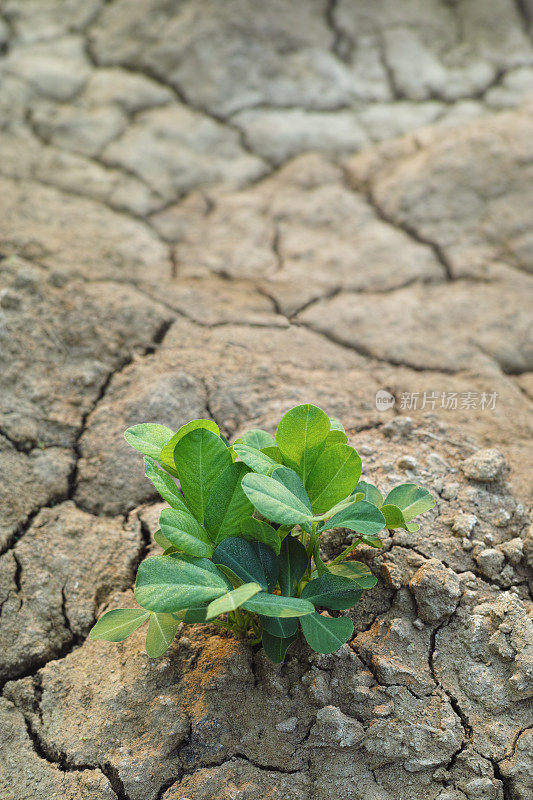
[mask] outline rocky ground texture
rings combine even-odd
[[[528,0],[384,0],[226,1],[182,0],[0,0],[0,797],[12,800],[529,800],[533,792],[533,685],[531,464],[533,346],[530,315],[533,278],[533,4]],[[360,548],[379,583],[353,611],[355,638],[337,654],[317,657],[300,642],[282,667],[207,627],[189,626],[165,657],[153,662],[143,653],[141,632],[120,646],[87,640],[87,633],[102,609],[130,603],[136,566],[148,551],[159,507],[137,456],[121,438],[125,426],[155,420],[175,429],[192,417],[213,417],[229,437],[255,424],[271,430],[283,411],[299,402],[315,402],[343,421],[363,459],[365,476],[385,489],[409,479],[433,490],[438,502],[417,533],[386,536],[383,551]],[[393,408],[377,410],[374,395],[382,388],[397,398]],[[324,556],[339,552],[341,533],[325,541]],[[480,401],[496,393],[494,408]]]

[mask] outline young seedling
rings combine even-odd
[[[333,653],[353,636],[353,624],[349,616],[328,616],[327,611],[343,611],[355,606],[364,591],[377,583],[367,565],[349,558],[359,543],[381,548],[380,531],[400,527],[412,533],[420,527],[411,520],[436,505],[428,490],[411,483],[395,487],[384,500],[376,486],[360,481],[362,459],[350,445],[342,425],[316,406],[303,404],[290,410],[280,421],[275,436],[255,428],[230,445],[212,420],[193,420],[174,433],[168,427],[147,423],[127,429],[125,439],[145,456],[145,472],[169,507],[161,512],[155,540],[164,553],[146,558],[139,566],[134,590],[139,609],[118,609],[105,613],[92,629],[89,638],[120,642],[147,621],[146,651],[153,658],[167,650],[182,623],[211,623],[260,644],[273,662],[281,663],[300,629],[311,648],[320,653]],[[327,565],[320,558],[320,540],[323,532],[342,527],[356,533],[350,545]]]

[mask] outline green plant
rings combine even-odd
[[[230,446],[212,420],[193,420],[174,433],[163,425],[139,424],[125,431],[125,439],[145,456],[145,472],[169,507],[162,511],[155,540],[164,553],[146,558],[139,566],[134,592],[140,609],[120,609],[106,612],[91,630],[90,638],[120,642],[148,620],[146,650],[152,658],[160,655],[169,647],[181,623],[209,622],[246,638],[253,644],[261,642],[269,659],[280,664],[300,627],[310,647],[320,653],[335,652],[353,634],[353,623],[348,617],[324,615],[322,609],[338,612],[354,607],[365,589],[373,588],[377,581],[365,564],[348,559],[359,543],[381,548],[380,532],[385,528],[418,529],[412,518],[436,505],[428,490],[409,483],[394,488],[385,499],[374,485],[360,481],[362,459],[348,443],[343,426],[314,405],[300,405],[292,409],[280,420],[275,437],[259,429],[250,430]],[[333,528],[345,528],[356,534],[348,547],[327,565],[320,558],[320,536]]]

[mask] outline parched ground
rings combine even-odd
[[[0,0],[0,798],[10,800],[530,800],[533,790],[531,570],[533,547],[528,515],[531,505],[533,210],[533,5],[530,0],[329,0],[67,0]],[[190,626],[163,659],[152,661],[143,653],[141,633],[119,646],[85,640],[102,609],[130,603],[136,566],[149,550],[159,507],[137,457],[121,437],[126,426],[151,419],[176,428],[192,417],[213,417],[229,437],[255,424],[270,429],[290,405],[314,401],[344,421],[365,465],[365,476],[386,488],[407,478],[433,490],[438,502],[417,533],[387,536],[383,552],[360,548],[380,582],[353,612],[355,638],[336,655],[316,657],[301,643],[281,668],[210,628]],[[380,388],[395,396],[395,406],[381,412],[374,402]],[[324,555],[336,553],[343,542],[333,536]]]

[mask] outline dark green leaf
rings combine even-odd
[[[300,617],[314,612],[314,606],[310,603],[299,598],[287,597],[261,592],[244,604],[243,607],[247,610],[261,615],[284,618],[289,617]]]
[[[207,621],[207,611],[208,605],[203,605],[199,606],[192,606],[183,612],[183,622],[188,624],[192,624],[203,623]]]
[[[148,610],[167,613],[180,610],[212,600],[226,593],[227,587],[226,579],[221,575],[200,567],[183,559],[163,555],[148,558],[139,565],[135,588],[135,595],[139,604]]]
[[[272,635],[265,631],[264,630],[262,642],[265,653],[271,662],[278,664],[283,662],[287,651],[290,646],[296,639],[296,634],[294,634],[290,637],[282,638]]]
[[[287,638],[295,634],[298,628],[298,617],[284,618],[271,617],[259,615],[263,630],[269,633],[270,635],[282,638]]]
[[[189,511],[183,511],[176,509],[165,509],[160,513],[159,523],[162,534],[169,542],[187,555],[199,557],[210,557],[213,552],[213,545],[208,534],[204,528]]]
[[[247,466],[241,463],[231,463],[220,474],[213,483],[206,503],[204,524],[213,541],[217,544],[227,537],[235,534],[239,529],[242,521],[250,517],[254,509],[252,504],[241,487],[242,478],[249,471]]]
[[[214,483],[225,468],[233,463],[230,452],[220,437],[213,432],[204,428],[198,428],[188,433],[179,440],[174,449],[174,462],[186,503],[199,522],[203,523],[208,496]]]
[[[276,436],[276,441],[285,463],[298,473],[305,485],[307,478],[323,448],[331,426],[330,420],[323,410],[313,405],[307,404],[295,407],[286,413],[278,425]]]
[[[152,458],[159,459],[162,449],[172,436],[172,430],[162,425],[150,423],[142,423],[127,429],[124,434],[126,441],[134,448],[144,455]]]
[[[264,522],[251,517],[240,523],[240,536],[249,541],[260,541],[272,548],[277,555],[279,555],[281,544],[281,539],[279,533],[272,526]]]
[[[255,548],[253,543],[241,538],[235,537],[228,537],[219,544],[215,550],[212,557],[214,563],[218,565],[222,565],[228,568],[244,582],[256,582],[266,589],[268,582],[262,563]]]
[[[152,658],[156,658],[162,655],[168,648],[174,639],[179,627],[181,621],[171,614],[165,613],[151,613],[145,644],[145,648],[148,655]]]
[[[385,524],[385,519],[380,509],[367,501],[361,500],[343,509],[321,525],[318,530],[320,532],[338,527],[346,528],[367,536],[374,536],[384,528]]]
[[[301,594],[302,599],[307,599],[316,606],[320,606],[335,610],[344,610],[352,607],[359,601],[363,590],[353,580],[329,573],[310,581],[304,588]]]
[[[90,640],[103,640],[113,642],[119,642],[124,640],[145,622],[149,618],[149,613],[142,609],[117,609],[105,613],[96,623],[90,631],[89,636]]]
[[[281,483],[272,477],[250,473],[242,479],[242,487],[255,508],[265,517],[271,521],[283,524],[293,525],[302,522],[312,522],[312,514],[304,503]]]
[[[316,652],[325,654],[334,652],[340,648],[343,644],[349,640],[353,633],[353,622],[347,617],[330,618],[315,612],[314,614],[300,618],[300,623],[306,640],[312,649]]]
[[[288,596],[294,596],[298,587],[300,581],[305,573],[308,563],[308,559],[306,549],[298,539],[290,535],[283,540],[279,559],[279,583],[282,594]]]
[[[305,483],[306,488],[314,513],[319,515],[324,513],[349,496],[359,480],[361,469],[361,459],[354,449],[345,444],[336,444],[324,450],[317,459]]]
[[[272,548],[261,542],[257,541],[252,541],[250,544],[254,549],[261,564],[266,577],[268,591],[272,591],[276,584],[278,579],[279,565],[278,557]]]

